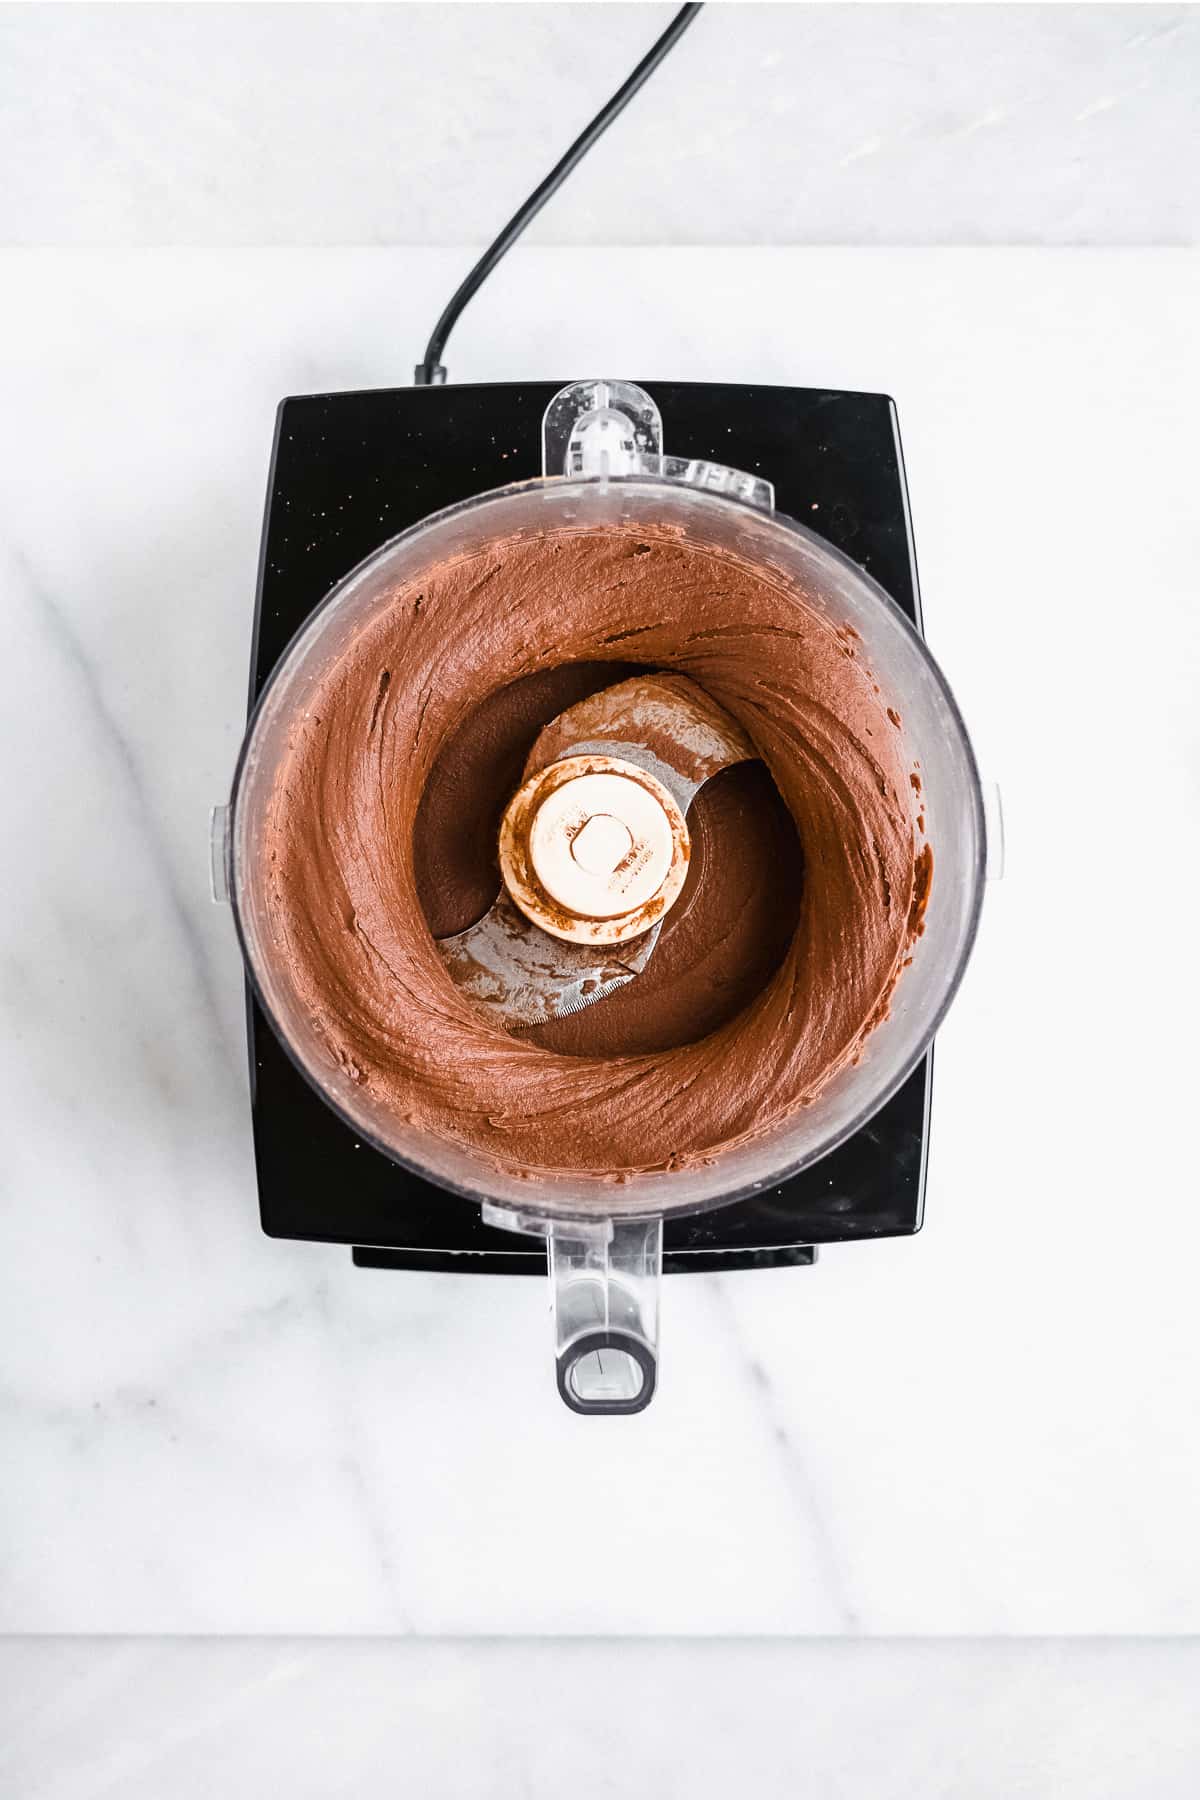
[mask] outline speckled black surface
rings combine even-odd
[[[280,405],[269,483],[251,665],[251,703],[299,625],[334,583],[381,543],[441,506],[540,472],[540,424],[545,405],[564,382],[413,388],[291,398]],[[363,1266],[543,1273],[544,1252],[484,1226],[477,1207],[408,1173],[359,1141],[298,1075],[251,997],[248,1018],[254,1136],[263,1229],[268,1235],[373,1246],[354,1253]],[[667,450],[754,469],[774,481],[778,508],[811,526],[868,569],[919,626],[921,616],[895,408],[886,396],[771,387],[646,382],[662,410]],[[874,1119],[842,1147],[802,1174],[760,1196],[665,1224],[664,1263],[668,1272],[810,1263],[819,1243],[912,1234],[921,1226],[932,1053]]]

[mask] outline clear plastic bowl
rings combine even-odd
[[[939,669],[906,617],[865,573],[805,527],[778,514],[672,480],[635,476],[611,481],[544,479],[502,489],[437,514],[388,543],[338,585],[300,631],[270,680],[251,719],[235,777],[230,826],[230,891],[243,951],[263,1008],[301,1070],[355,1131],[397,1162],[456,1192],[530,1215],[562,1216],[676,1214],[722,1204],[778,1182],[819,1159],[863,1125],[899,1086],[924,1054],[956,990],[971,949],[980,909],[985,863],[984,813],[976,764],[958,708]],[[893,998],[891,1015],[870,1034],[858,1065],[843,1070],[814,1102],[767,1136],[727,1152],[712,1166],[637,1176],[619,1186],[580,1174],[531,1185],[452,1142],[415,1131],[381,1108],[341,1070],[289,985],[287,968],[273,957],[260,835],[294,714],[368,618],[396,591],[450,556],[474,553],[496,537],[628,522],[671,524],[700,545],[728,550],[776,571],[836,623],[850,623],[863,639],[862,654],[886,692],[901,697],[907,751],[921,764],[928,841],[934,846],[935,870],[923,934]]]

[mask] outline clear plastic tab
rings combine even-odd
[[[998,881],[1003,879],[1005,871],[1005,831],[1002,795],[998,784],[992,781],[985,781],[981,783],[986,835],[986,850],[985,873],[988,881]]]
[[[643,457],[662,455],[662,419],[657,405],[645,391],[630,382],[593,380],[571,384],[554,396],[543,418],[543,473],[548,476],[586,477],[617,477],[641,472]]]
[[[735,498],[765,511],[774,511],[773,484],[759,476],[703,459],[664,454],[662,414],[651,396],[633,383],[611,380],[593,380],[571,384],[556,393],[543,418],[543,474],[603,481],[642,474]]]
[[[657,474],[662,478],[739,500],[771,513],[775,505],[773,484],[764,478],[739,469],[705,460],[675,456],[662,456],[654,463],[649,461],[643,472]]]
[[[231,890],[230,873],[230,807],[226,804],[212,807],[210,814],[210,891],[213,903],[229,903]]]

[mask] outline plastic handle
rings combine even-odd
[[[761,477],[710,460],[664,455],[662,416],[653,398],[634,383],[612,380],[591,380],[568,385],[555,395],[543,416],[543,475],[603,481],[645,475],[735,498],[765,511],[774,511],[773,484]]]
[[[652,1400],[657,1383],[659,1303],[662,1263],[662,1218],[627,1220],[546,1220],[483,1204],[483,1219],[494,1227],[546,1235],[553,1297],[556,1377],[560,1398],[576,1413],[598,1415],[629,1414],[643,1410]]]
[[[549,1257],[554,1299],[557,1386],[562,1400],[574,1411],[586,1414],[627,1414],[643,1410],[652,1398],[657,1384],[659,1295],[662,1255],[662,1219],[604,1222],[608,1235],[574,1223],[554,1224],[549,1233]]]

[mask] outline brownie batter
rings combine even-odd
[[[784,578],[690,543],[668,528],[561,530],[510,539],[429,572],[418,587],[399,588],[316,689],[279,773],[264,841],[276,953],[336,1061],[373,1104],[409,1126],[456,1140],[507,1168],[534,1176],[574,1170],[618,1179],[638,1170],[686,1167],[775,1126],[815,1098],[882,1017],[920,924],[933,863],[927,845],[917,855],[914,806],[899,717],[879,694],[852,631],[830,625]],[[485,1019],[449,981],[432,937],[462,930],[496,897],[495,865],[478,854],[495,843],[496,763],[504,802],[519,778],[524,749],[548,716],[639,668],[677,669],[697,682],[744,727],[764,760],[730,769],[701,791],[689,818],[701,847],[696,870],[648,967],[629,987],[573,1018],[511,1036]],[[512,694],[529,714],[518,733],[511,728]],[[722,946],[721,919],[742,942]]]

